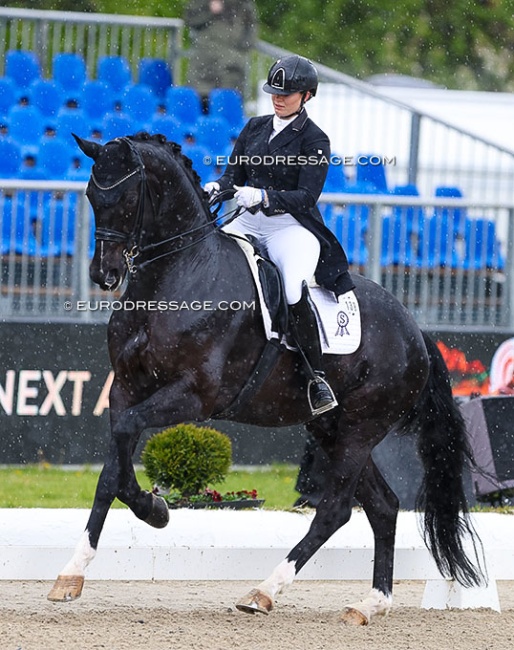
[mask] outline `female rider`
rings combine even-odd
[[[318,83],[317,71],[311,62],[301,56],[291,55],[279,59],[271,67],[263,90],[271,95],[275,115],[250,118],[238,137],[224,173],[217,181],[206,184],[205,189],[211,195],[230,188],[236,189],[235,198],[238,205],[245,208],[244,212],[223,229],[227,232],[253,235],[264,247],[268,256],[280,270],[288,303],[292,333],[302,355],[309,378],[308,397],[312,413],[317,415],[338,405],[334,395],[324,376],[321,347],[316,317],[310,302],[307,286],[313,276],[318,284],[334,292],[336,298],[353,288],[345,253],[335,236],[326,228],[316,203],[323,188],[330,158],[330,139],[307,115],[304,104],[316,94]]]

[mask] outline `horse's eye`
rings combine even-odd
[[[138,202],[138,194],[135,192],[131,191],[126,194],[125,199],[125,208],[131,209],[136,207]]]

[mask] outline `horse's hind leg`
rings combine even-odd
[[[397,516],[399,508],[399,503],[397,498],[370,457],[360,477],[355,496],[363,507],[372,528],[374,536],[374,564],[372,588],[369,594],[364,600],[348,605],[342,612],[341,619],[344,623],[355,625],[367,625],[374,616],[388,614],[392,604],[392,593],[395,537]]]
[[[290,552],[284,561],[276,567],[271,576],[239,601],[236,606],[239,610],[251,613],[257,612],[268,613],[272,609],[275,596],[294,581],[296,575],[307,562],[330,537],[350,519],[352,502],[360,475],[371,451],[355,443],[347,445],[340,439],[338,448],[329,450],[330,468],[323,496],[316,510],[316,514],[306,535]]]

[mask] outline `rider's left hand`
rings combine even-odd
[[[265,193],[262,189],[246,186],[241,187],[234,184],[234,189],[237,190],[234,196],[238,205],[247,209],[260,205],[265,200]]]

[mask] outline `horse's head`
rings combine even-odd
[[[178,146],[165,140],[164,136],[142,135],[118,138],[103,145],[75,137],[82,151],[94,160],[91,176],[86,193],[95,213],[95,252],[90,268],[90,276],[102,289],[113,291],[120,286],[127,271],[135,272],[138,261],[145,257],[144,265],[153,262],[151,252],[159,248],[159,252],[154,254],[154,259],[162,258],[180,248],[185,240],[198,230],[198,221],[210,226],[208,211],[198,178],[191,168],[190,162],[183,157]]]
[[[136,244],[138,221],[138,210],[140,205],[141,181],[144,176],[144,167],[141,159],[136,154],[128,140],[122,139],[112,141],[103,146],[97,143],[84,140],[75,136],[78,143],[83,152],[95,161],[86,193],[95,213],[95,252],[90,268],[90,278],[104,290],[115,291],[121,284],[126,272],[125,256]]]

